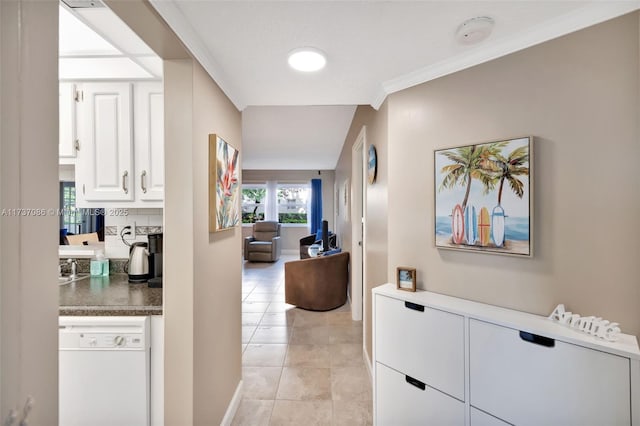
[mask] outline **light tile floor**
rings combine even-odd
[[[243,270],[242,307],[243,379],[243,398],[232,425],[372,425],[372,394],[370,377],[362,355],[362,323],[352,321],[350,307],[346,305],[329,312],[305,311],[284,303],[284,262],[297,258],[293,256],[285,256],[275,263],[245,263]]]

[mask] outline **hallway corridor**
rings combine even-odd
[[[372,425],[372,402],[371,381],[362,354],[362,323],[352,321],[349,304],[328,312],[305,311],[284,303],[284,263],[297,258],[293,256],[284,256],[274,264],[245,262],[243,270],[242,311],[243,373],[243,398],[232,425]]]

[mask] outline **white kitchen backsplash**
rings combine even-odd
[[[129,247],[122,242],[120,235],[122,229],[126,226],[131,226],[131,235],[125,237],[126,242],[148,242],[147,235],[162,232],[163,222],[163,209],[142,209],[128,209],[128,215],[115,216],[105,215],[105,253],[107,258],[128,258],[129,254]]]

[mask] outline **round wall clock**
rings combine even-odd
[[[369,146],[368,155],[368,180],[371,185],[375,182],[377,173],[377,158],[375,146],[373,144]]]

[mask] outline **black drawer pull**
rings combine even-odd
[[[422,305],[417,304],[405,301],[404,303],[406,308],[422,312],[424,312],[424,306]]]
[[[521,339],[536,344],[547,347],[555,347],[555,340],[551,338],[538,335],[522,331],[520,331],[519,334]]]
[[[405,378],[406,382],[424,391],[426,387],[426,385],[422,382],[418,380],[406,375]]]

